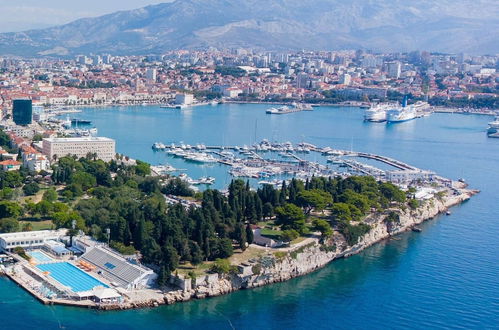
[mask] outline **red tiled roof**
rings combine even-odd
[[[21,163],[14,160],[5,160],[0,162],[0,166],[17,165],[21,165]]]

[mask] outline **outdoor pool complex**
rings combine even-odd
[[[54,260],[54,259],[50,257],[46,254],[40,251],[31,251],[26,253],[33,258],[34,258],[37,263],[48,262],[50,262]]]
[[[98,286],[109,287],[103,283],[95,278],[87,274],[75,266],[67,262],[62,262],[60,263],[56,263],[46,264],[35,266],[39,269],[44,272],[49,272],[50,277],[51,277],[66,287],[70,287],[72,291],[77,292],[89,291]]]

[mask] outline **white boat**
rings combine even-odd
[[[342,159],[336,156],[330,156],[326,158],[327,160],[327,162],[329,162],[333,164],[342,164],[345,162]]]
[[[166,148],[166,147],[163,143],[159,142],[155,142],[152,147],[153,149],[158,150],[162,150]]]
[[[72,122],[70,118],[69,119],[69,115],[66,119],[66,120],[63,121],[62,126],[65,128],[70,129],[72,126]]]
[[[215,182],[215,178],[211,177],[201,177],[198,181],[199,184],[210,185],[214,184]]]
[[[192,161],[202,163],[213,163],[218,162],[218,159],[211,155],[204,153],[190,153],[184,157],[187,158],[185,159]]]

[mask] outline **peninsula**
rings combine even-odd
[[[0,245],[4,251],[2,272],[45,304],[60,304],[109,310],[148,307],[214,296],[282,281],[309,273],[338,258],[350,256],[377,242],[412,228],[426,220],[431,219],[470,198],[476,191],[467,189],[465,183],[452,181],[394,160],[389,160],[407,169],[390,178],[349,175],[314,176],[301,180],[293,178],[276,187],[267,183],[255,190],[245,180],[233,179],[226,192],[209,189],[197,193],[181,178],[168,175],[153,175],[150,165],[118,154],[110,160],[102,160],[107,154],[90,153],[83,157],[58,155],[50,168],[36,174],[26,169],[5,167],[1,173],[2,197],[0,206]],[[31,147],[19,147],[22,158],[34,152]],[[11,140],[4,135],[4,148],[13,148]]]

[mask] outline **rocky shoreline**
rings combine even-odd
[[[427,201],[416,210],[398,210],[399,216],[399,221],[395,222],[386,221],[387,215],[378,214],[368,217],[365,221],[371,225],[371,229],[367,234],[360,238],[358,243],[353,246],[348,246],[342,236],[336,232],[332,240],[336,245],[320,244],[318,239],[297,250],[279,254],[275,252],[261,258],[258,263],[239,268],[239,274],[227,274],[223,275],[213,274],[183,282],[181,285],[184,289],[163,293],[162,298],[140,303],[131,303],[118,306],[114,305],[98,306],[99,309],[109,310],[154,307],[164,304],[173,304],[179,302],[184,302],[194,299],[202,299],[226,294],[243,289],[248,289],[285,281],[308,274],[325,266],[333,260],[350,256],[358,253],[378,242],[409,230],[416,226],[441,214],[445,214],[451,207],[461,204],[475,195],[479,191],[461,189],[460,194],[447,197],[443,197],[439,199],[435,197]]]
[[[389,210],[399,213],[398,221],[388,221],[388,213],[369,215],[364,221],[371,226],[370,231],[359,239],[357,244],[349,246],[342,235],[336,232],[329,241],[321,244],[318,237],[308,239],[307,244],[298,248],[285,250],[275,249],[265,254],[255,261],[238,265],[237,270],[227,274],[210,274],[201,276],[194,279],[176,277],[172,278],[172,288],[179,288],[165,292],[151,289],[143,290],[136,296],[129,296],[122,304],[99,304],[88,301],[53,300],[42,298],[36,293],[28,288],[20,279],[8,274],[11,279],[45,304],[70,306],[104,310],[120,310],[157,307],[163,305],[223,295],[239,290],[254,288],[285,281],[308,274],[325,266],[336,259],[349,257],[383,240],[409,230],[425,221],[432,219],[440,214],[444,214],[452,207],[460,204],[468,200],[480,191],[474,190],[460,189],[459,194],[426,200],[421,206],[414,210],[406,209],[397,209]]]

